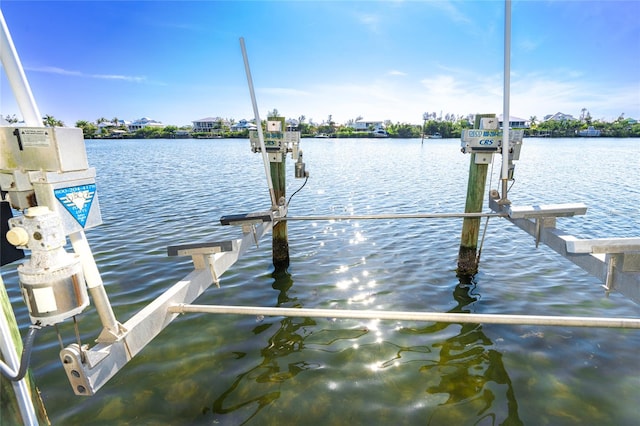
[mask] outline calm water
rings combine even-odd
[[[180,317],[92,398],[75,397],[58,360],[59,345],[53,328],[40,333],[31,362],[53,425],[240,425],[428,424],[433,425],[635,425],[640,414],[640,331],[629,330],[429,323],[366,320],[252,317],[187,314]],[[480,271],[473,285],[461,285],[454,274],[462,220],[456,219],[290,222],[289,227],[291,266],[286,274],[272,271],[269,236],[223,275],[221,289],[211,288],[195,303],[320,308],[639,317],[640,307],[616,293],[607,298],[597,280],[545,247],[536,248],[532,238],[504,220],[489,221]],[[251,154],[247,140],[87,141],[90,164],[98,170],[97,181],[104,224],[86,232],[118,318],[122,323],[191,270],[190,258],[167,258],[167,245],[237,238],[239,229],[219,226],[219,216],[268,209],[269,201],[260,155]],[[469,159],[459,151],[459,140],[424,141],[416,140],[310,140],[301,143],[311,179],[291,201],[290,215],[443,212],[463,212]],[[558,227],[580,237],[640,237],[640,139],[557,140],[526,139],[509,197],[515,205],[584,202],[590,207],[586,216],[558,220]],[[22,327],[29,325],[26,310],[19,300],[14,265],[1,269]],[[93,307],[79,319],[83,341],[90,342],[100,329]],[[293,162],[289,159],[288,196],[303,183],[293,178]],[[74,342],[72,324],[60,327],[66,344]],[[492,175],[496,187],[499,162]]]

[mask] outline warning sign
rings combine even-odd
[[[66,209],[84,229],[85,227],[96,191],[96,184],[87,184],[85,185],[55,189],[54,192],[55,197],[63,204]]]

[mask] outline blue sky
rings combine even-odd
[[[168,124],[183,125],[200,118],[218,116],[237,120],[254,117],[238,38],[245,38],[261,119],[274,108],[289,119],[303,116],[319,124],[330,116],[339,124],[358,117],[404,123],[420,123],[424,112],[464,114],[502,111],[504,1],[192,1],[1,1],[0,5],[41,113],[52,115],[70,125],[81,119],[92,121],[100,117],[132,120],[146,116]],[[640,119],[640,1],[512,1],[511,114],[522,118],[541,117],[560,111],[578,117],[585,107],[594,118],[612,120],[621,115]],[[0,114],[21,116],[3,71],[0,77]]]

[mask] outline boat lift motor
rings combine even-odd
[[[10,229],[6,236],[8,241],[18,248],[31,250],[31,257],[18,267],[19,281],[24,301],[28,308],[30,319],[33,324],[44,326],[54,325],[80,313],[89,305],[89,299],[79,256],[66,252],[64,248],[66,241],[60,217],[46,206],[38,206],[27,209],[23,216],[9,219]]]
[[[96,191],[95,178],[95,169],[88,167],[82,130],[77,128],[9,127],[2,126],[0,131],[0,189],[13,208],[24,213],[8,220],[9,231],[2,237],[18,249],[27,249],[31,251],[31,257],[17,268],[22,294],[29,311],[30,318],[33,323],[45,326],[59,323],[82,312],[89,304],[82,263],[78,255],[65,252],[66,236],[102,223]]]

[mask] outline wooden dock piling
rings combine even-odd
[[[273,263],[276,270],[287,269],[290,263],[288,237],[287,221],[280,221],[274,224],[272,232],[272,253]],[[270,168],[275,196],[279,203],[286,202],[286,155],[282,155],[282,162],[270,162]]]
[[[475,275],[478,271],[477,249],[480,224],[480,218],[464,218],[462,230],[458,261],[457,275],[460,277],[467,277]],[[488,168],[488,164],[476,164],[476,153],[471,153],[470,158],[470,162],[468,184],[465,208],[465,213],[478,213],[482,211],[484,193]],[[495,114],[477,114],[475,118],[474,129],[480,128],[480,122],[481,118],[495,118]]]
[[[274,224],[272,232],[272,254],[273,264],[276,270],[286,270],[289,266],[290,259],[289,254],[287,221],[281,221]],[[270,159],[270,171],[276,202],[280,205],[286,204],[286,161],[287,153],[285,149],[278,152],[273,153]],[[273,130],[277,130],[270,136],[281,138],[283,145],[284,141],[286,128],[286,122],[284,117],[269,117],[267,122],[280,122]]]

